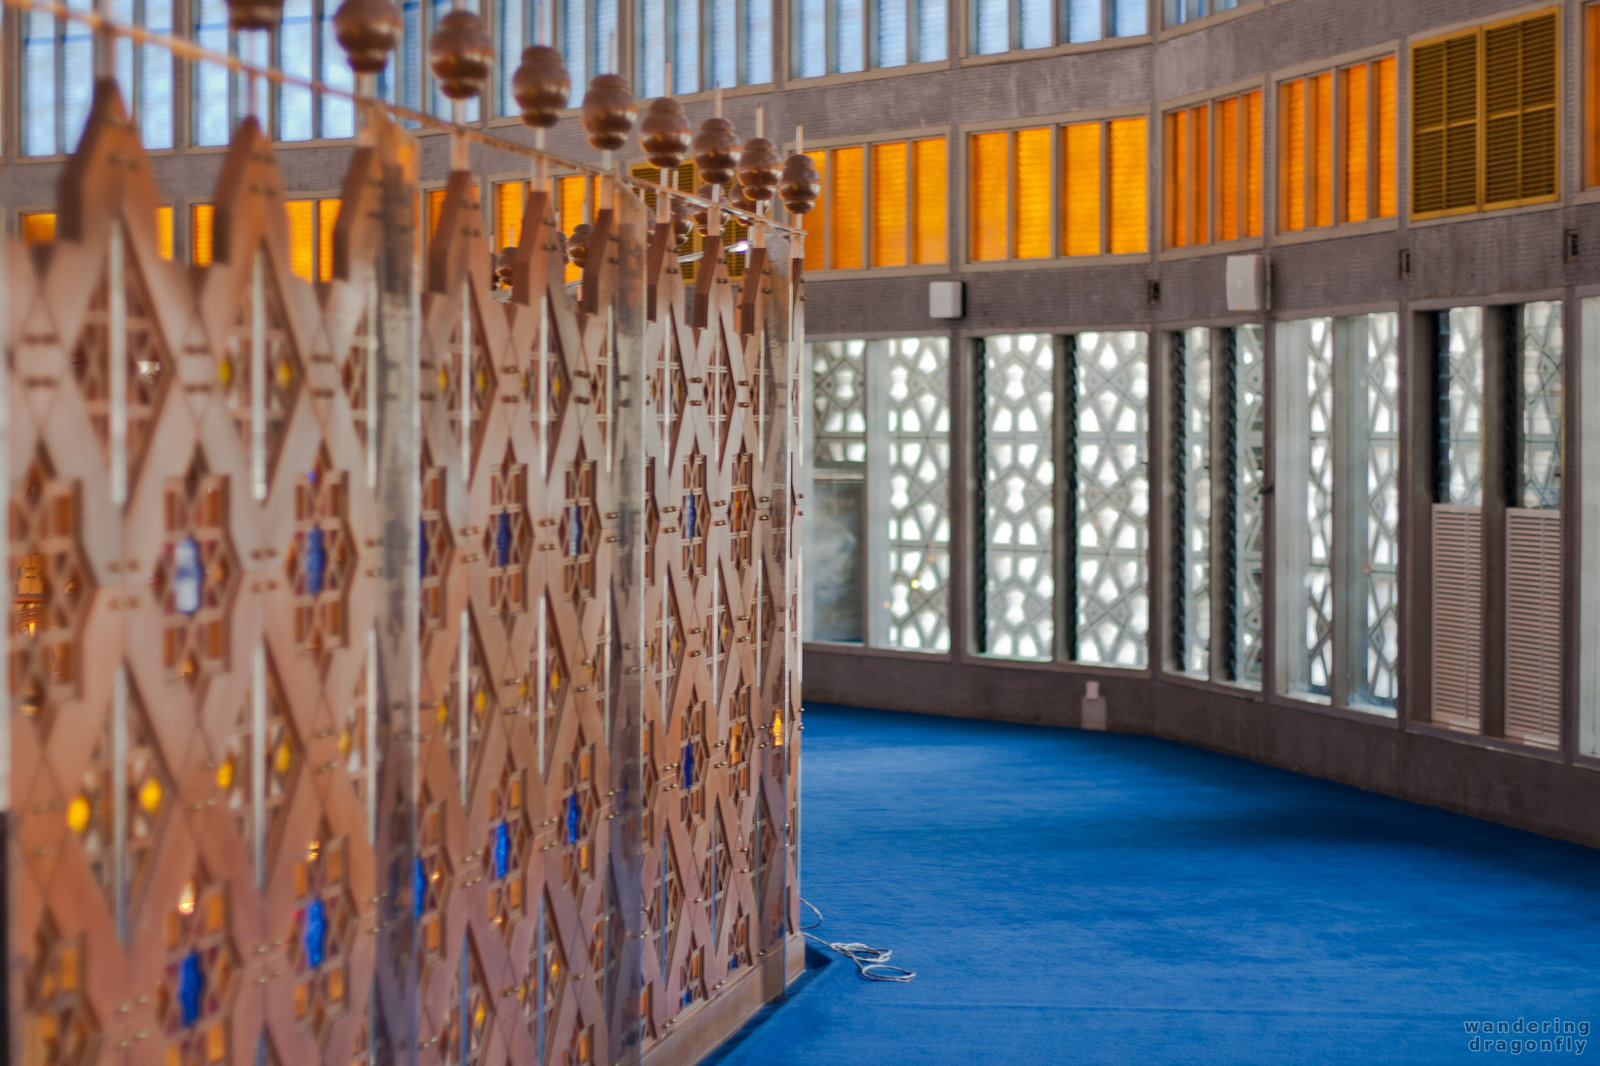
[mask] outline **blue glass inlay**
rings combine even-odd
[[[320,899],[313,902],[306,908],[304,930],[304,945],[307,962],[311,969],[319,968],[324,961],[327,935],[327,923],[324,903]]]
[[[686,989],[683,993],[681,1002],[684,1007],[686,1007],[690,1005],[692,998],[692,992]]]
[[[419,919],[424,914],[427,890],[427,876],[424,861],[420,858],[415,861],[414,872],[414,914]]]
[[[736,956],[731,958],[729,966],[730,970],[736,970],[739,965],[739,961]]]
[[[692,494],[685,497],[685,535],[690,538],[696,537],[696,520],[697,516],[694,496]]]
[[[568,525],[569,529],[569,556],[574,557],[580,556],[582,540],[581,509],[579,505],[572,505],[569,509]]]
[[[191,951],[181,961],[179,967],[178,994],[182,1026],[186,1028],[193,1026],[201,1016],[206,983],[201,957],[197,951]]]
[[[314,596],[320,595],[323,586],[326,564],[326,555],[323,530],[319,527],[313,527],[308,535],[305,556],[306,585],[308,594]]]
[[[689,788],[694,786],[694,751],[692,745],[686,744],[683,749],[682,766],[684,787]]]
[[[508,822],[501,822],[495,828],[492,856],[496,879],[502,879],[506,876],[509,866],[510,838]]]
[[[506,567],[510,561],[511,538],[511,519],[509,513],[503,512],[498,516],[495,538],[495,543],[498,567]]]
[[[428,556],[427,527],[425,520],[419,520],[419,534],[418,538],[419,548],[419,578],[426,578],[427,574]]]
[[[576,842],[579,834],[581,805],[578,796],[575,794],[568,797],[567,803],[566,820],[567,842],[572,843]]]
[[[177,609],[186,615],[192,615],[201,607],[204,584],[204,572],[201,560],[200,546],[193,536],[187,536],[175,546],[173,579],[174,599]]]

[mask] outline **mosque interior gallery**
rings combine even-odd
[[[862,1063],[1424,1063],[1583,1056],[1599,1014],[1600,683],[1600,0],[514,0],[0,0],[0,452],[11,601],[0,766],[2,1061],[35,1066],[655,1066]]]

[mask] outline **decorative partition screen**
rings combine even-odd
[[[214,263],[189,272],[161,257],[155,225],[158,188],[113,82],[103,81],[62,186],[56,242],[40,249],[5,243],[0,332],[8,351],[12,620],[8,870],[10,1061],[22,1063],[609,1063],[674,1058],[673,1027],[724,1033],[781,990],[796,960],[798,711],[797,466],[799,272],[781,227],[756,226],[741,287],[713,247],[693,292],[635,192],[610,175],[600,180],[582,285],[570,296],[549,197],[531,194],[508,286],[496,288],[477,192],[468,173],[452,174],[425,261],[417,261],[417,144],[377,113],[351,156],[333,241],[332,281],[310,285],[291,273],[282,176],[254,119],[234,132],[217,189]]]

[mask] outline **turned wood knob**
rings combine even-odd
[[[581,268],[585,265],[589,242],[592,232],[592,226],[586,222],[575,227],[567,241],[567,254],[570,261]]]
[[[509,287],[512,283],[512,277],[516,253],[516,246],[508,245],[495,256],[495,275],[498,285],[502,287]]]
[[[252,30],[271,30],[277,28],[281,21],[284,4],[284,0],[228,0],[229,20],[230,28],[235,31]]]
[[[581,120],[591,146],[600,151],[615,151],[625,147],[638,119],[638,107],[627,81],[618,74],[600,74],[593,79],[583,101]]]
[[[812,210],[822,191],[821,178],[813,160],[805,154],[795,154],[790,156],[783,166],[778,192],[789,212],[796,215],[804,215]]]
[[[514,99],[520,108],[522,122],[529,127],[549,129],[558,123],[560,111],[567,107],[571,93],[571,81],[561,53],[557,49],[542,45],[534,45],[523,49],[521,63],[514,74],[512,85]]]
[[[678,167],[692,147],[693,132],[681,105],[672,97],[662,97],[652,100],[640,122],[639,141],[651,164],[662,169]]]
[[[467,10],[455,9],[440,18],[429,44],[430,65],[441,93],[451,100],[466,100],[479,95],[487,84],[494,57],[493,43],[480,16]]]
[[[672,218],[671,222],[674,240],[674,246],[681,246],[693,233],[695,226],[694,215],[687,203],[680,200],[674,200],[672,208]]]
[[[740,157],[737,169],[738,184],[752,201],[768,201],[772,199],[781,181],[783,165],[774,145],[765,138],[757,137],[747,142]]]
[[[693,140],[696,164],[702,180],[713,185],[725,185],[733,179],[738,164],[738,142],[733,126],[727,119],[713,116],[705,121]]]
[[[388,62],[389,54],[395,50],[403,32],[403,17],[397,5],[390,0],[344,0],[335,13],[334,24],[336,41],[346,53],[349,65],[356,74],[380,74]]]

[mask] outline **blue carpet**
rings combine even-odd
[[[819,936],[893,948],[895,961],[919,973],[911,984],[867,983],[837,956],[709,1061],[730,1066],[962,1063],[1318,1064],[1600,1060],[1600,852],[1160,740],[815,706],[806,715],[803,781],[802,891],[827,917]],[[1585,1034],[1513,1055],[1510,1032],[1504,1051],[1473,1052],[1467,1022],[1552,1022],[1579,1022]]]

